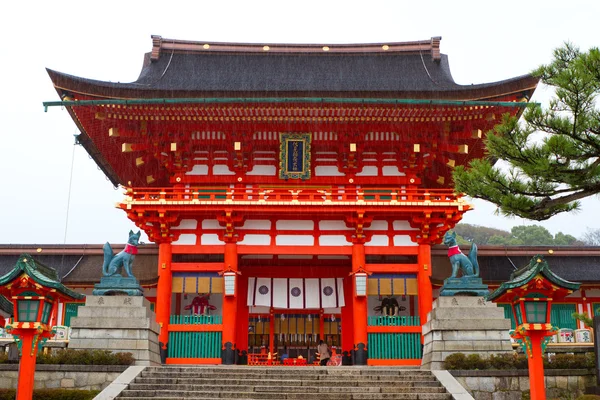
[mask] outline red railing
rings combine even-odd
[[[462,203],[461,196],[454,193],[452,189],[383,188],[346,188],[342,187],[326,188],[311,188],[295,187],[283,188],[279,187],[223,188],[212,188],[201,187],[197,188],[169,188],[127,189],[125,203],[164,203],[177,202],[202,203],[206,202],[233,203],[274,203],[278,202],[331,204],[364,203],[375,203],[379,202],[407,204],[412,202],[427,203],[450,203],[457,202]]]

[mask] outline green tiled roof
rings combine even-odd
[[[5,286],[17,278],[23,273],[27,274],[38,284],[55,289],[65,296],[75,299],[83,299],[85,296],[68,288],[62,284],[59,280],[56,270],[52,268],[37,262],[34,258],[27,254],[22,254],[19,258],[13,270],[0,277],[0,286]]]
[[[502,283],[499,288],[494,291],[487,296],[487,300],[491,301],[499,297],[508,290],[523,286],[533,279],[536,275],[540,274],[556,285],[573,291],[579,289],[581,283],[571,282],[563,279],[550,270],[550,267],[542,255],[535,255],[530,261],[528,265],[512,273],[509,281]]]

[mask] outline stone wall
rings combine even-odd
[[[529,379],[527,370],[512,370],[506,371],[502,370],[490,371],[453,370],[449,371],[466,390],[477,400],[522,400],[529,399]],[[584,394],[586,387],[594,386],[596,380],[593,371],[583,370],[545,370],[546,387],[547,399],[573,400]]]
[[[102,390],[118,377],[128,366],[59,365],[38,365],[36,369],[35,378],[35,389],[51,388],[61,388],[91,390]],[[9,388],[16,389],[18,377],[18,365],[13,364],[11,365],[0,365],[0,388]]]

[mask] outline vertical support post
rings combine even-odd
[[[356,283],[353,277],[352,279],[353,311],[353,325],[354,338],[353,365],[367,365],[368,354],[367,349],[367,296],[356,296]],[[354,243],[352,249],[352,271],[355,272],[361,268],[365,269],[365,260],[366,262],[364,243]]]
[[[342,316],[341,327],[342,343],[343,365],[352,365],[351,360],[351,356],[354,342],[353,337],[353,328],[354,324],[353,319],[353,310],[352,308],[354,295],[352,292],[352,279],[344,279],[344,298],[346,306],[341,308],[341,318]]]
[[[21,347],[22,353],[19,364],[18,383],[16,396],[16,400],[31,400],[32,398],[34,386],[34,378],[36,365],[37,345],[32,349],[34,330],[32,329],[21,334],[22,345]]]
[[[546,333],[542,331],[529,331],[529,338],[531,342],[531,354],[528,360],[530,388],[530,400],[546,400],[546,395],[544,371],[541,343]]]
[[[272,360],[271,358],[270,363],[271,365],[274,359],[275,361],[275,354],[277,350],[274,345],[274,336],[275,324],[274,313],[269,319],[269,350],[272,356]]]
[[[172,246],[170,242],[163,242],[159,244],[158,271],[158,280],[156,306],[156,320],[160,327],[159,339],[161,362],[166,363],[167,350],[169,333],[168,327],[171,311],[172,285],[172,274],[171,270],[172,252]]]
[[[236,294],[233,296],[227,296],[223,295],[223,324],[222,347],[222,364],[227,365],[232,365],[236,363],[236,331],[237,313],[238,279],[236,279]],[[225,243],[224,258],[224,267],[234,272],[238,270],[238,262],[237,245],[234,241]]]
[[[427,318],[429,313],[432,309],[433,296],[432,295],[432,287],[430,279],[431,275],[431,248],[429,244],[419,244],[418,257],[419,270],[417,280],[418,278],[418,301],[420,324],[423,325],[427,322]]]
[[[324,313],[323,309],[320,309],[319,320],[319,340],[321,340],[325,341],[324,330]]]

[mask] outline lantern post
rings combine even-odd
[[[12,301],[14,312],[14,319],[12,323],[6,326],[7,333],[12,334],[18,344],[20,357],[16,400],[32,400],[37,352],[44,342],[54,335],[52,327],[56,323],[58,304],[61,300],[83,299],[84,296],[65,287],[59,282],[56,270],[35,261],[31,256],[25,254],[20,256],[13,270],[0,277],[0,294]]]
[[[552,326],[550,318],[552,301],[562,300],[569,294],[578,289],[581,284],[564,280],[552,272],[542,255],[536,255],[527,266],[514,272],[511,276],[509,281],[502,283],[498,289],[488,295],[486,299],[498,303],[509,303],[513,312],[516,324],[515,330],[511,332],[511,337],[519,340],[528,359],[530,390],[530,400],[546,400],[546,395],[543,360],[543,354],[546,344],[550,341],[550,337],[556,334],[557,328]]]

